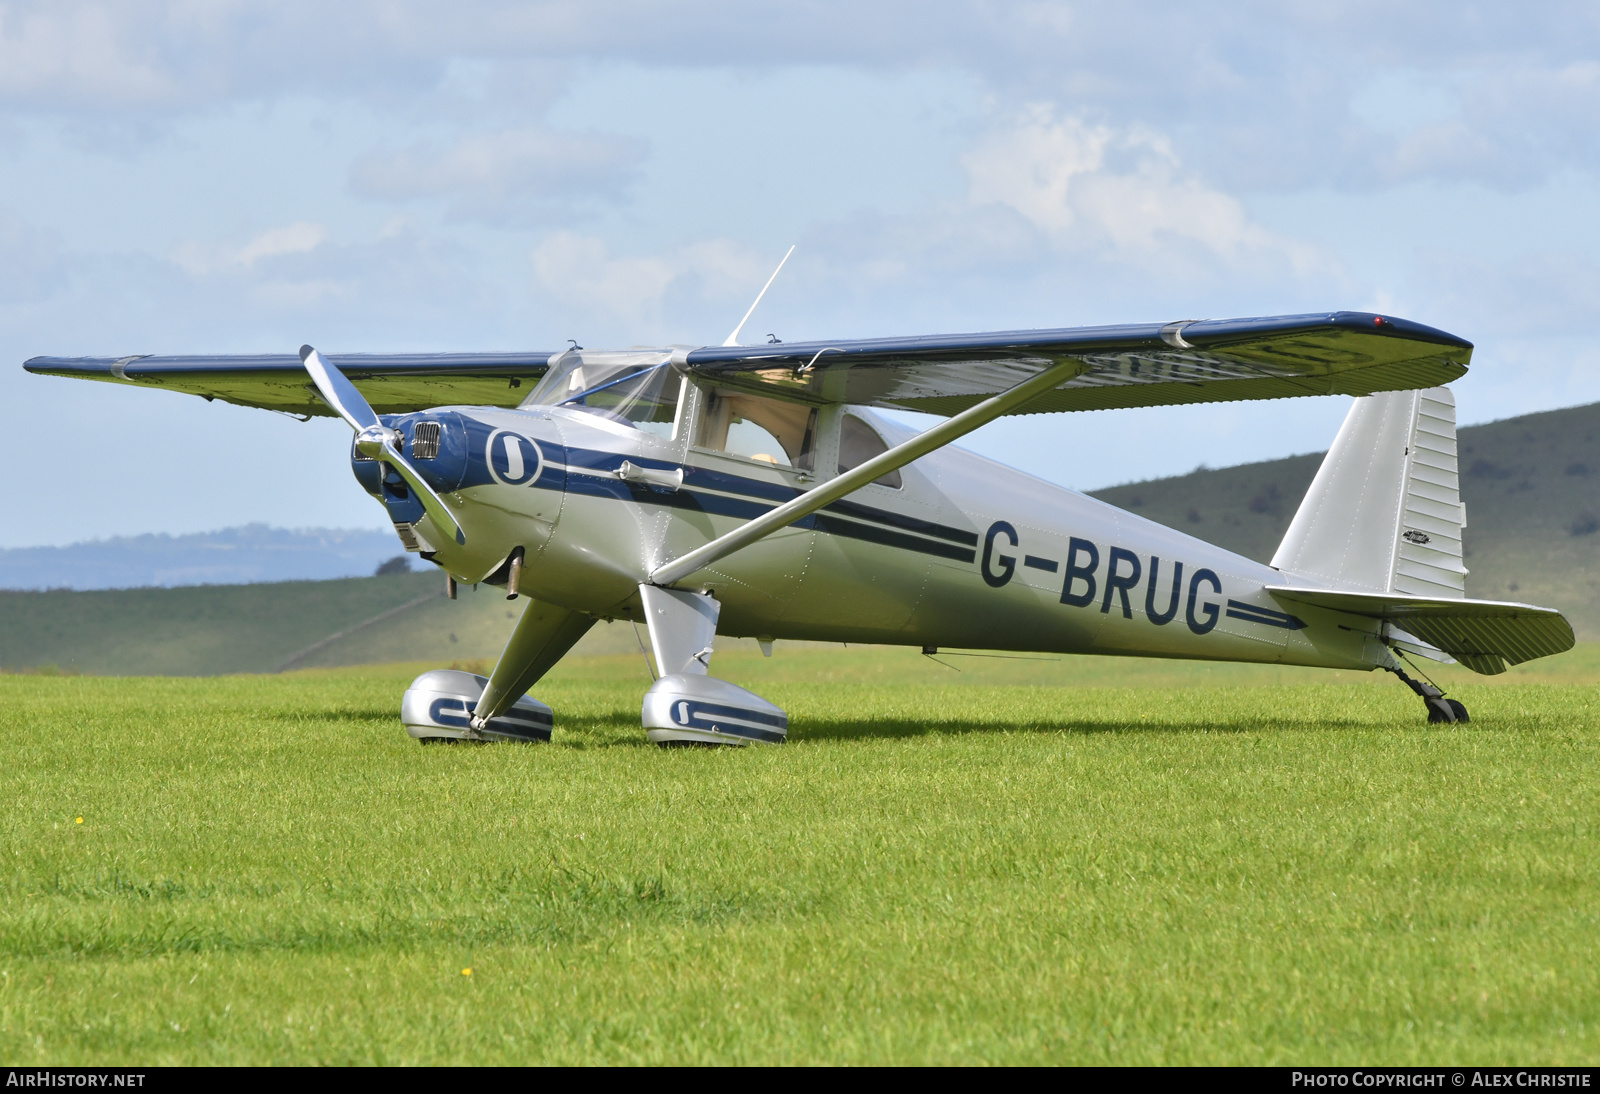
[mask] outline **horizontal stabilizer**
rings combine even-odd
[[[1576,639],[1570,623],[1557,610],[1518,603],[1416,596],[1393,593],[1372,593],[1269,585],[1266,591],[1285,605],[1306,605],[1380,619],[1447,653],[1475,672],[1491,675],[1503,672],[1507,663],[1516,664],[1572,649]]]

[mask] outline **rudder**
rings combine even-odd
[[[1391,392],[1357,398],[1271,562],[1274,568],[1343,589],[1437,597],[1464,598],[1466,571],[1461,544],[1466,515],[1459,494],[1454,398],[1447,387],[1424,390]]]

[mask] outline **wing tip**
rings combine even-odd
[[[1473,343],[1449,332],[1423,323],[1391,315],[1358,311],[1340,311],[1330,314],[1329,319],[1333,325],[1352,328],[1388,336],[1445,345],[1470,351],[1475,348]]]
[[[70,377],[112,377],[115,373],[115,367],[118,363],[137,359],[138,355],[125,358],[68,358],[45,356],[36,356],[23,362],[23,369],[31,374]]]

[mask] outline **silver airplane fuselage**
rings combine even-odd
[[[902,468],[899,487],[874,484],[678,582],[679,587],[709,592],[721,605],[717,632],[729,636],[1037,652],[1117,654],[1372,669],[1385,661],[1376,620],[1313,607],[1290,614],[1264,590],[1285,576],[1265,565],[959,448],[947,446]],[[822,481],[813,473],[690,444],[703,394],[687,383],[677,423],[655,432],[574,407],[451,407],[383,419],[403,434],[417,468],[441,494],[467,534],[463,545],[437,534],[397,481],[379,486],[380,464],[356,459],[357,478],[387,505],[401,535],[461,582],[504,583],[515,550],[524,552],[517,590],[540,601],[601,618],[640,618],[640,587],[655,568],[757,517]],[[868,421],[892,447],[913,432],[864,409],[822,407],[813,466],[829,470],[837,465],[840,423],[846,412]],[[438,456],[414,446],[418,423],[438,423]]]

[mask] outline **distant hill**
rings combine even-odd
[[[1468,518],[1464,534],[1468,596],[1528,602],[1561,609],[1584,639],[1600,638],[1600,403],[1461,428],[1458,433],[1461,492]],[[1187,475],[1093,491],[1095,497],[1257,560],[1269,562],[1322,460],[1321,452],[1291,458],[1213,470],[1199,469]]]
[[[402,553],[403,549],[392,533],[363,530],[306,529],[292,530],[253,524],[215,532],[183,535],[151,534],[92,541],[65,546],[0,549],[0,589],[99,589],[313,580],[372,575],[381,563]]]

